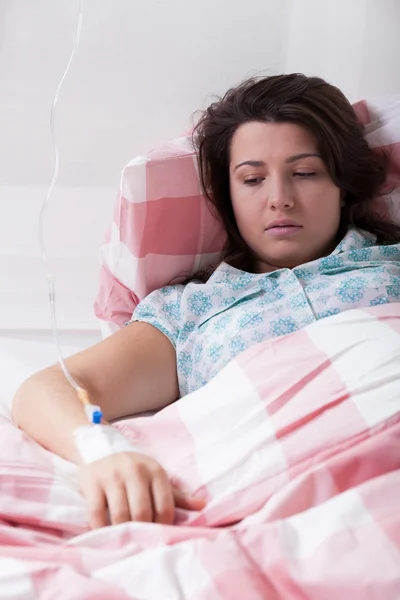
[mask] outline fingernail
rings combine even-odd
[[[205,499],[195,498],[194,500],[197,504],[202,506],[206,506],[206,504],[207,504]]]

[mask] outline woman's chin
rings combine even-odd
[[[259,260],[258,263],[259,272],[270,272],[272,271],[286,268],[291,269],[312,260],[305,255],[304,248],[293,248],[293,245],[292,248],[288,248],[285,253],[282,247],[280,252],[272,252],[262,255]]]

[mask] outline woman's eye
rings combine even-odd
[[[300,178],[306,178],[311,177],[316,175],[316,172],[298,172],[294,173],[294,175]]]
[[[257,177],[259,178],[253,178],[245,180],[244,181],[245,184],[248,185],[252,186],[256,185],[262,181],[264,179],[261,177]]]

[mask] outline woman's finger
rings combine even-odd
[[[150,482],[148,477],[142,476],[143,477],[129,478],[126,482],[126,492],[131,521],[152,522],[153,520],[153,506],[150,487]]]
[[[190,497],[175,489],[173,489],[174,500],[176,507],[188,510],[199,511],[206,507],[206,500],[199,498]]]
[[[165,472],[161,468],[158,473],[153,476],[151,483],[151,489],[154,512],[154,518],[155,522],[168,525],[172,524],[174,519],[174,512],[175,504],[174,497],[171,485]]]
[[[108,483],[105,490],[106,494],[111,525],[115,525],[129,521],[131,518],[130,508],[127,496],[127,492],[124,483],[121,481],[113,481]]]
[[[96,529],[107,525],[107,508],[106,497],[103,490],[100,485],[92,481],[89,485],[82,485],[82,491],[87,501],[89,525],[91,529]]]

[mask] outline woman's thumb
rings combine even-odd
[[[206,501],[204,499],[191,497],[173,488],[173,493],[176,507],[188,510],[199,511],[203,509],[206,505]]]

